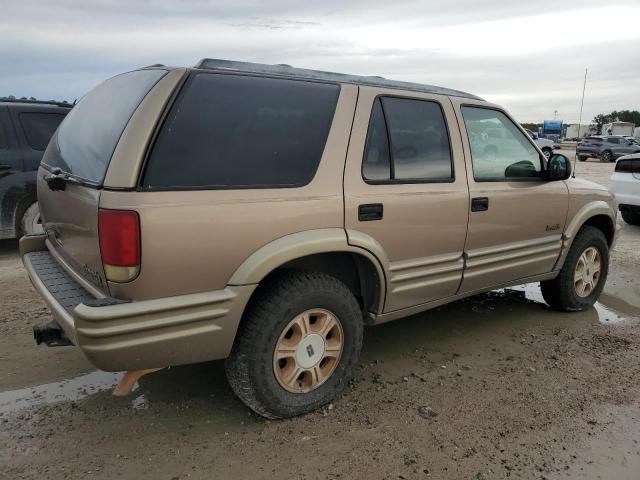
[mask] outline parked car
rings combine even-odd
[[[540,148],[547,158],[548,158],[552,155],[554,150],[556,147],[555,143],[551,140],[544,138],[540,137],[535,133],[531,130],[525,129],[525,130],[534,141],[539,148]]]
[[[634,154],[621,157],[617,160],[614,172],[611,177],[611,185],[610,189],[615,196],[623,219],[629,224],[634,225],[640,225],[640,154]]]
[[[621,156],[633,153],[640,152],[640,146],[635,142],[620,136],[590,136],[583,139],[576,147],[576,152],[580,161],[585,161],[589,158],[597,158],[604,162],[611,162]]]
[[[270,65],[204,59],[194,68],[149,67],[110,78],[84,97],[64,120],[47,149],[38,174],[38,192],[46,234],[23,237],[20,244],[23,261],[32,282],[52,310],[55,321],[35,328],[36,341],[57,345],[73,342],[101,370],[128,371],[124,383],[155,368],[226,358],[227,377],[237,396],[258,414],[278,419],[308,412],[334,399],[347,385],[361,350],[364,325],[391,321],[488,290],[530,282],[541,282],[543,298],[554,308],[569,312],[591,308],[604,287],[617,216],[614,198],[603,186],[570,177],[571,162],[560,154],[548,159],[506,111],[471,94],[439,87]],[[494,138],[496,152],[486,151],[486,137]]]
[[[0,99],[0,239],[17,238],[24,234],[42,233],[42,229],[36,194],[36,173],[43,153],[52,135],[71,107],[69,104],[51,102],[5,99]]]

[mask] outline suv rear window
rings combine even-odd
[[[58,167],[62,170],[77,177],[100,184],[104,179],[109,162],[122,133],[132,115],[148,92],[168,72],[164,70],[139,70],[116,76],[104,82],[88,93],[69,113],[60,126],[56,134],[44,156],[42,162],[51,167]]]
[[[27,142],[31,148],[35,150],[44,151],[56,129],[65,117],[64,115],[53,113],[28,113],[27,112],[19,114],[20,123],[24,132]]]
[[[339,92],[339,85],[304,81],[225,74],[197,73],[190,78],[172,108],[159,134],[149,159],[143,183],[145,187],[153,189],[174,188],[217,188],[290,187],[306,185],[313,177],[323,152],[335,109]]]

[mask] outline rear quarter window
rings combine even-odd
[[[305,185],[312,180],[323,152],[335,109],[339,92],[339,85],[295,80],[212,73],[195,73],[187,82],[164,122],[150,155],[142,186],[151,189],[191,188],[213,188],[292,187]]]
[[[132,115],[148,92],[168,72],[164,70],[138,70],[110,78],[86,94],[66,117],[60,126],[54,138],[47,149],[42,161],[47,166],[60,168],[62,171],[92,182],[101,183],[104,179],[111,157],[120,138]]]

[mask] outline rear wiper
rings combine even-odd
[[[93,183],[80,180],[65,173],[59,168],[54,168],[51,170],[51,174],[44,175],[43,179],[45,180],[50,190],[55,191],[64,191],[68,183],[79,185],[87,185],[94,186]]]

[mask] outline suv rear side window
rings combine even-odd
[[[58,167],[63,171],[92,182],[101,183],[104,179],[111,157],[120,138],[132,115],[148,92],[168,72],[165,70],[139,70],[116,76],[104,82],[85,95],[69,113],[60,126],[50,146],[45,153],[42,162],[51,167]]]
[[[448,133],[442,109],[437,102],[421,100],[390,97],[381,97],[375,101],[371,118],[363,166],[363,177],[370,182],[382,181],[402,183],[438,181],[449,181],[453,180],[452,159]]]
[[[41,151],[45,150],[51,138],[61,122],[66,116],[54,113],[45,113],[25,112],[19,114],[20,123],[24,132],[27,142],[32,149]]]
[[[143,185],[152,189],[175,188],[220,188],[287,187],[301,186],[311,182],[323,152],[335,109],[339,92],[339,85],[294,80],[223,74],[198,73],[191,77],[173,106],[159,134],[149,159]]]

